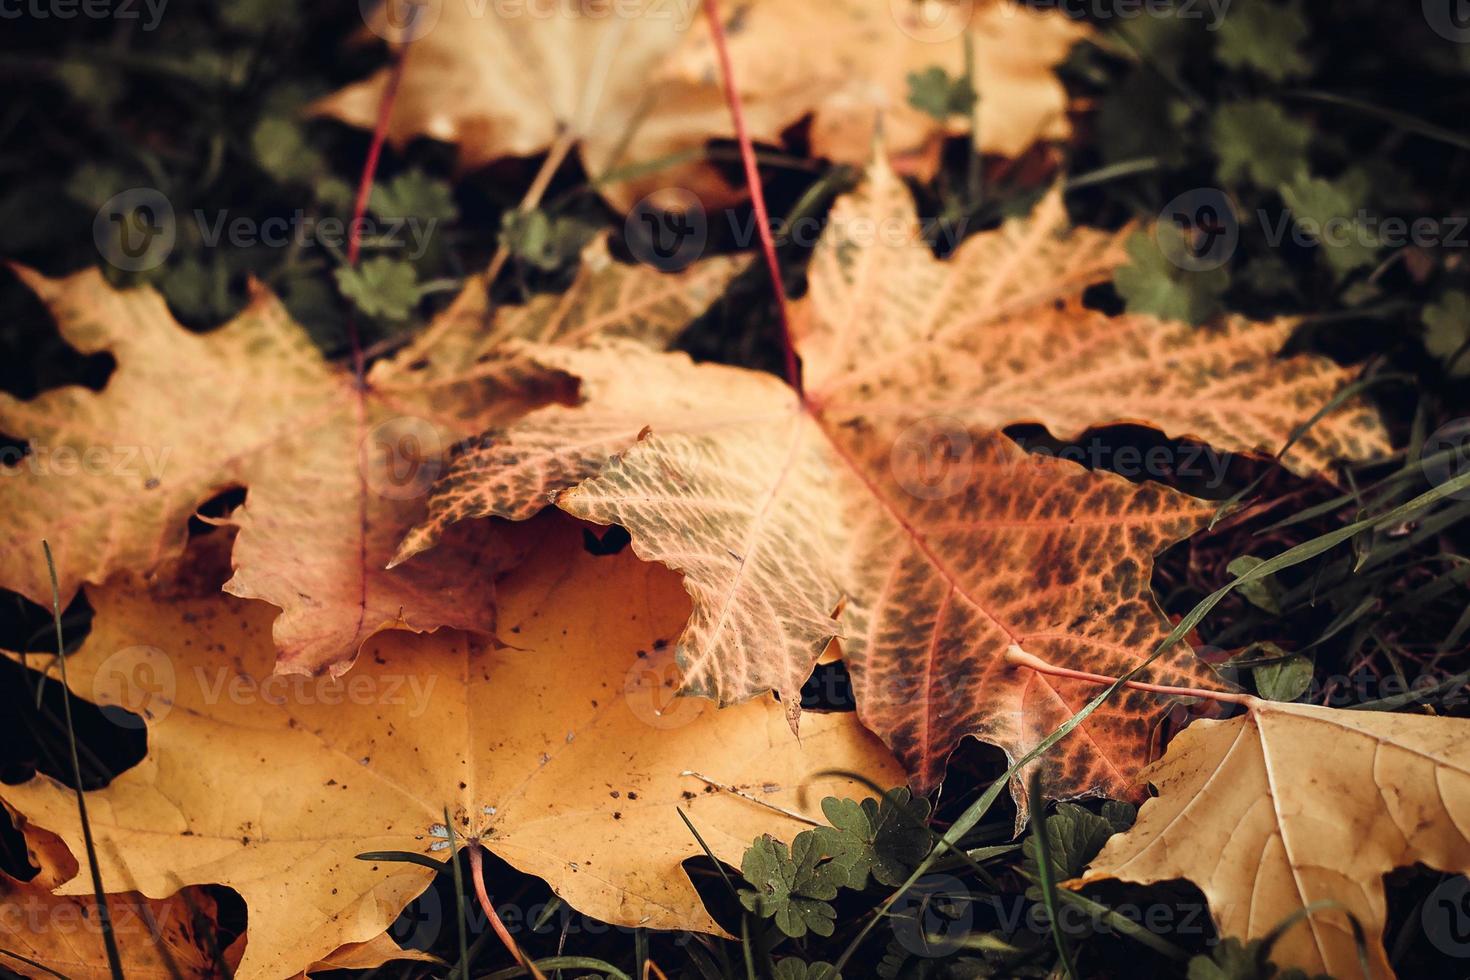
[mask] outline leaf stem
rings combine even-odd
[[[1110,685],[1118,681],[1117,677],[1056,666],[1012,644],[1005,655],[1007,663],[1033,670],[1039,673],[1105,685]],[[1161,685],[1140,681],[1126,680],[1122,686],[1138,690],[1179,697],[1199,698],[1240,705],[1252,709],[1259,701],[1255,697],[1242,693],[1226,692]]]
[[[358,184],[351,221],[349,225],[346,258],[347,266],[356,267],[361,249],[361,227],[369,202],[376,172],[405,66],[409,41],[396,50],[384,90],[380,98],[375,126]],[[359,387],[365,385],[365,362],[355,316],[349,316],[347,325],[353,360],[354,373]]]
[[[776,253],[771,227],[753,147],[745,122],[743,107],[734,76],[718,0],[704,0],[704,6],[721,69],[727,99],[739,146],[746,180],[750,190],[757,230],[780,318],[782,344],[787,382],[805,399],[792,336],[791,321],[787,299]]]
[[[765,801],[732,785],[718,781],[698,772],[690,770],[683,770],[680,775],[686,777],[692,777],[700,780],[712,787],[731,794],[801,822],[818,827],[823,826],[822,822],[793,810]]]
[[[489,898],[484,879],[483,862],[480,845],[471,839],[466,849],[468,854],[473,883],[477,897],[490,925],[512,958],[531,974],[534,980],[545,980],[544,976],[534,963],[520,949],[500,918]]]

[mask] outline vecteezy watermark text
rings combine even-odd
[[[139,21],[142,30],[151,32],[158,27],[169,0],[0,0],[0,19],[11,20],[26,18],[37,20],[58,20],[67,21],[79,18],[93,20]]]
[[[440,219],[365,215],[349,220],[331,216],[318,217],[301,209],[264,218],[233,214],[227,209],[212,212],[195,208],[191,213],[196,239],[207,249],[225,244],[237,248],[265,247],[270,248],[302,247],[314,244],[337,251],[344,250],[353,236],[370,247],[397,251],[412,262],[426,254]],[[119,192],[102,205],[93,220],[94,243],[102,257],[113,266],[128,272],[144,272],[164,264],[178,241],[180,220],[168,198],[155,188],[139,187]]]
[[[127,479],[141,478],[146,486],[156,486],[161,479],[172,452],[172,446],[161,447],[137,445],[48,446],[44,444],[32,444],[28,451],[18,446],[0,447],[0,478],[27,473],[37,476],[114,476]]]

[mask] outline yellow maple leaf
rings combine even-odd
[[[87,799],[101,870],[107,886],[157,896],[200,881],[238,890],[248,907],[249,931],[238,975],[243,980],[291,975],[344,945],[375,940],[428,883],[434,872],[415,864],[357,860],[359,852],[397,850],[447,858],[446,807],[461,842],[472,838],[523,872],[543,877],[577,911],[616,925],[718,932],[680,863],[702,852],[675,812],[682,807],[717,857],[735,865],[751,839],[765,832],[789,838],[802,823],[761,803],[816,816],[823,796],[866,797],[862,783],[824,772],[842,769],[887,786],[902,776],[894,759],[849,713],[820,716],[796,744],[771,699],[720,713],[705,701],[671,698],[676,680],[669,644],[690,611],[677,577],[628,553],[595,558],[581,547],[582,529],[560,514],[526,531],[544,545],[501,583],[499,644],[448,631],[427,635],[384,633],[369,642],[355,671],[341,679],[273,676],[268,608],[219,593],[209,560],[189,561],[186,580],[151,589],[121,582],[87,591],[96,612],[92,633],[67,663],[72,690],[108,708],[126,706],[147,719],[148,755]],[[81,832],[72,791],[46,776],[0,790],[5,805],[81,852]],[[742,789],[743,796],[716,789],[687,770]],[[85,874],[60,887],[63,894],[86,893]]]

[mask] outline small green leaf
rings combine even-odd
[[[69,55],[62,58],[54,70],[57,78],[75,101],[100,112],[109,111],[123,94],[123,86],[115,70],[108,68],[76,55]]]
[[[901,884],[930,851],[930,835],[926,826],[931,808],[924,798],[913,798],[906,786],[886,791],[881,801],[869,798],[860,802],[829,797],[823,800],[822,810],[833,827],[813,830],[845,874],[844,886],[856,890],[865,889],[869,875],[878,883],[892,887]]]
[[[328,212],[346,216],[352,211],[355,201],[355,190],[348,182],[339,177],[327,175],[314,180],[312,185],[315,198]]]
[[[841,980],[841,975],[833,965],[822,961],[807,963],[792,956],[779,961],[776,965],[773,975],[774,980]]]
[[[1292,180],[1306,168],[1306,152],[1312,137],[1312,128],[1290,117],[1275,102],[1259,99],[1229,103],[1217,108],[1210,121],[1211,143],[1218,161],[1219,179],[1226,184],[1252,183],[1262,188],[1275,188]]]
[[[596,232],[596,226],[575,217],[561,216],[554,219],[541,210],[522,211],[512,210],[502,214],[500,241],[516,259],[542,271],[551,272],[570,265],[576,261],[582,249]]]
[[[1273,81],[1279,82],[1310,73],[1314,64],[1300,49],[1309,36],[1309,28],[1299,4],[1279,4],[1264,0],[1250,0],[1232,9],[1219,28],[1218,60],[1228,67],[1252,70]]]
[[[1251,645],[1242,655],[1242,659],[1257,659],[1272,658],[1277,662],[1259,665],[1251,669],[1258,695],[1270,700],[1286,702],[1295,701],[1310,687],[1314,673],[1314,665],[1311,659],[1302,655],[1289,653],[1273,643],[1264,642]]]
[[[1115,271],[1114,282],[1130,313],[1141,313],[1198,324],[1223,310],[1222,297],[1231,282],[1225,266],[1206,270],[1190,270],[1171,262],[1167,256],[1186,254],[1185,231],[1169,222],[1159,222],[1151,233],[1143,231],[1134,234],[1125,245],[1131,262]]]
[[[280,182],[305,184],[327,167],[321,154],[307,143],[301,126],[288,118],[266,117],[258,122],[251,135],[252,154],[262,170]]]
[[[1197,955],[1189,961],[1187,980],[1331,980],[1324,975],[1315,975],[1309,978],[1305,972],[1295,968],[1282,969],[1268,960],[1268,951],[1263,946],[1264,940],[1254,940],[1244,945],[1237,938],[1227,937],[1219,942],[1210,953]]]
[[[66,195],[91,210],[99,209],[113,196],[136,184],[126,174],[114,167],[86,161],[77,168],[66,182]]]
[[[341,266],[334,270],[340,292],[366,315],[399,321],[407,319],[421,296],[416,272],[410,263],[383,256],[375,256],[364,261],[356,268]]]
[[[449,184],[445,181],[431,178],[418,169],[397,176],[387,184],[374,184],[368,209],[380,218],[387,220],[398,220],[416,218],[426,221],[452,222],[459,216]]]
[[[1352,176],[1336,182],[1310,177],[1303,173],[1291,182],[1280,186],[1279,191],[1295,221],[1317,240],[1331,269],[1341,278],[1358,268],[1373,264],[1380,246],[1375,234],[1357,218],[1361,203],[1367,196],[1366,190]]]
[[[812,831],[806,831],[795,837],[789,852],[785,844],[768,835],[757,838],[746,852],[741,865],[742,875],[753,888],[740,890],[740,900],[749,911],[763,918],[772,918],[783,933],[793,938],[804,936],[809,931],[823,937],[833,935],[836,912],[827,900],[836,897],[844,872],[835,865]]]
[[[1421,320],[1425,326],[1424,343],[1428,352],[1442,362],[1446,370],[1452,377],[1461,378],[1470,376],[1470,350],[1465,349],[1470,342],[1470,296],[1461,291],[1449,291],[1422,309]]]
[[[1279,615],[1282,611],[1279,599],[1282,590],[1272,577],[1267,577],[1242,584],[1236,589],[1248,602],[1267,612]],[[1232,560],[1227,567],[1227,573],[1234,577],[1239,578],[1263,563],[1265,560],[1254,556],[1246,555]]]
[[[1077,804],[1063,802],[1058,804],[1055,812],[1047,817],[1045,824],[1052,879],[1059,883],[1080,876],[1111,836],[1131,827],[1137,809],[1126,803],[1108,801],[1100,816]],[[1023,869],[1035,876],[1038,871],[1038,847],[1034,837],[1028,837],[1023,844]],[[1027,893],[1039,895],[1039,891],[1033,887]]]
[[[977,100],[977,95],[967,76],[951,77],[942,67],[932,66],[921,72],[910,72],[907,76],[909,88],[908,101],[911,106],[943,122],[955,115],[969,115]]]

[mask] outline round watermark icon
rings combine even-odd
[[[167,198],[155,188],[141,187],[121,191],[103,204],[94,217],[93,228],[94,243],[103,259],[121,271],[140,272],[156,268],[166,260],[176,242],[176,226],[173,208]]]
[[[624,234],[629,250],[637,260],[666,272],[681,271],[703,255],[708,239],[708,222],[706,213],[697,195],[683,188],[665,188],[645,196],[630,211],[625,219]]]
[[[445,468],[445,454],[443,441],[437,428],[428,420],[413,416],[400,416],[378,423],[368,432],[359,446],[359,466],[366,485],[380,497],[400,500],[424,496]]]
[[[115,652],[102,661],[93,677],[92,686],[92,699],[100,708],[104,717],[119,727],[132,730],[144,728],[149,721],[156,722],[167,716],[172,707],[176,692],[176,677],[172,661],[160,648],[146,645],[134,645]]]
[[[384,919],[398,911],[386,930],[389,936],[402,948],[422,951],[429,949],[438,941],[446,924],[444,904],[432,880],[425,886],[392,870],[394,866],[377,863],[377,869],[390,875],[378,881],[361,899],[356,909],[357,924],[364,935],[370,930],[382,930]],[[403,904],[408,893],[412,898]]]
[[[1444,39],[1457,43],[1470,43],[1470,0],[1422,0],[1422,9],[1424,18],[1432,30]]]
[[[682,727],[696,720],[711,703],[705,698],[679,695],[682,678],[671,644],[659,649],[641,651],[625,675],[623,695],[634,715],[650,727],[665,730]]]
[[[1470,472],[1470,417],[1453,420],[1440,427],[1426,439],[1420,454],[1421,467],[1425,477],[1432,486],[1439,487]],[[1470,500],[1470,487],[1464,487],[1449,495],[1458,500]]]
[[[430,32],[440,19],[442,0],[359,0],[359,9],[364,22],[372,32],[390,43],[405,44],[421,38]]]
[[[920,420],[904,429],[895,441],[890,452],[890,468],[896,482],[914,497],[927,500],[942,499],[963,491],[970,479],[973,470],[972,441],[967,427],[959,419],[945,416],[935,416]]]
[[[388,928],[387,933],[401,948],[424,951],[429,950],[439,938],[444,924],[444,910],[442,901],[437,891],[432,885],[408,904]]]
[[[1421,920],[1426,936],[1437,949],[1447,955],[1458,957],[1470,957],[1470,880],[1462,875],[1448,879],[1435,888],[1426,899],[1421,910]]]
[[[974,0],[889,0],[891,15],[903,33],[918,41],[937,44],[951,41],[960,36],[970,24],[974,11]]]
[[[941,957],[955,952],[972,930],[974,915],[970,889],[957,877],[946,874],[931,874],[921,877],[893,906],[890,915],[895,938],[909,953],[924,957]]]
[[[1155,240],[1166,259],[1179,268],[1192,272],[1209,271],[1220,267],[1230,260],[1238,246],[1240,231],[1233,200],[1222,190],[1215,188],[1195,188],[1177,196],[1167,203],[1160,213],[1155,234]]]

